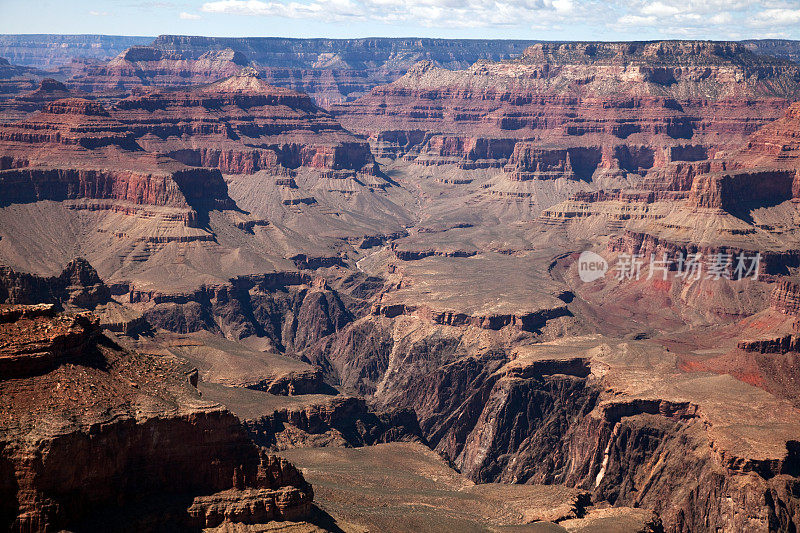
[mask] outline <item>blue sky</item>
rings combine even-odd
[[[503,38],[581,40],[615,40],[681,38],[730,39],[778,37],[800,39],[800,0],[515,0],[142,0],[107,0],[102,2],[85,0],[0,0],[0,33],[94,33],[126,35],[180,34],[222,36],[352,37],[379,36],[411,36],[461,38]]]

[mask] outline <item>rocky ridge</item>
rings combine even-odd
[[[55,315],[51,307],[5,306],[2,311],[3,363],[14,352],[16,360],[40,361],[44,352],[58,358],[58,365],[51,369],[3,365],[1,418],[2,422],[2,518],[4,527],[21,531],[45,531],[57,528],[83,527],[156,529],[167,521],[178,527],[215,527],[222,523],[263,523],[273,519],[298,520],[308,515],[313,492],[297,470],[284,460],[264,453],[252,444],[233,415],[213,403],[201,401],[179,362],[126,353],[92,329],[92,320]],[[125,467],[131,464],[143,465],[133,470]],[[147,493],[156,499],[147,502]]]

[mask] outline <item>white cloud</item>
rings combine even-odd
[[[782,26],[792,25],[800,23],[800,9],[775,8],[762,11],[753,18],[752,23],[758,25],[769,26],[773,25]]]
[[[92,16],[98,17],[105,16],[109,16],[110,14],[111,13],[104,11],[100,11],[92,10],[88,13]]]
[[[800,11],[795,0],[631,0],[627,2],[616,0],[618,16],[615,23],[608,24],[613,28],[630,33],[635,33],[638,27],[651,28],[666,37],[679,37],[708,38],[712,36],[730,36],[742,27],[785,28],[800,24]]]
[[[722,12],[715,15],[709,18],[709,22],[715,25],[728,25],[732,23],[734,19],[731,13],[726,12]]]
[[[662,2],[658,1],[643,6],[640,11],[642,15],[659,17],[675,15],[681,12],[681,9],[673,5],[668,5]]]
[[[625,15],[618,19],[618,25],[631,27],[644,26],[652,26],[656,25],[658,21],[657,17],[653,16]]]
[[[574,8],[574,3],[570,0],[553,0],[552,5],[558,13],[568,13],[572,12]]]
[[[182,20],[199,20],[202,18],[200,15],[186,12],[181,12],[178,17]]]
[[[423,26],[438,27],[456,25],[462,27],[513,26],[525,23],[552,26],[569,21],[574,17],[588,21],[587,12],[603,4],[597,0],[310,0],[306,3],[293,0],[211,0],[201,6],[202,12],[293,18],[313,18],[323,20],[372,20],[387,23],[412,22]],[[594,19],[594,23],[601,23],[600,19]]]
[[[665,36],[709,38],[729,35],[737,29],[762,27],[771,31],[786,29],[791,33],[798,30],[791,25],[800,26],[800,11],[797,0],[206,0],[200,9],[203,13],[319,20],[333,22],[364,21],[392,24],[412,24],[428,27],[506,27],[529,28],[538,31],[554,31],[558,28],[607,26],[632,37],[652,38],[653,34]]]

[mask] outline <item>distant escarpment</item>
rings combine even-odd
[[[376,168],[368,144],[346,131],[330,115],[313,104],[307,95],[267,85],[250,69],[227,79],[189,91],[150,91],[127,97],[108,109],[96,102],[74,98],[62,99],[45,104],[43,110],[20,122],[6,124],[0,133],[0,142],[6,150],[4,168],[28,166],[31,158],[24,159],[31,145],[65,145],[94,150],[109,148],[121,149],[130,163],[114,165],[129,170],[144,167],[149,160],[158,163],[157,155],[162,155],[190,166],[215,167],[226,173],[253,173],[262,169],[284,174],[299,167],[375,174]],[[84,167],[105,157],[72,150],[72,155],[85,161]]]
[[[55,100],[73,97],[82,95],[82,93],[77,93],[68,89],[64,84],[57,80],[52,78],[44,78],[39,82],[37,87],[32,90],[23,92],[9,99],[0,101],[0,117],[4,120],[15,120],[24,118],[28,113],[42,109],[47,104]]]
[[[384,229],[374,213],[396,210],[391,202],[377,196],[392,184],[382,176],[366,141],[346,131],[330,114],[315,105],[307,95],[268,85],[250,68],[209,85],[183,90],[151,90],[138,92],[110,106],[96,101],[72,97],[50,101],[24,119],[0,124],[0,206],[54,201],[72,210],[120,213],[149,221],[150,231],[138,225],[125,231],[111,230],[116,236],[163,247],[172,242],[214,241],[208,222],[213,213],[226,212],[227,223],[252,235],[254,227],[266,227],[269,218],[291,216],[301,209],[293,206],[323,204],[312,212],[335,213],[337,203],[356,195],[363,197],[357,204],[364,212],[357,224],[345,224],[342,230],[357,233],[354,238],[397,231],[398,223]],[[239,193],[255,216],[238,209],[223,175],[260,175],[258,180],[234,183],[238,188],[255,187],[257,195]],[[274,250],[275,246],[259,247],[263,250]],[[287,256],[301,256],[300,250]]]
[[[567,178],[589,180],[611,175],[659,175],[672,189],[689,190],[692,171],[685,169],[724,150],[740,146],[747,136],[782,113],[791,100],[800,95],[800,68],[793,62],[755,54],[740,44],[697,41],[636,43],[539,43],[528,48],[520,59],[497,62],[481,61],[464,70],[447,70],[424,61],[394,83],[377,87],[361,99],[332,107],[334,113],[348,129],[368,136],[378,156],[407,159],[423,165],[454,164],[466,170],[477,168],[503,168],[510,180]]]
[[[202,400],[188,379],[189,369],[177,360],[127,353],[80,320],[29,307],[3,307],[0,328],[2,343],[0,385],[0,480],[0,524],[12,531],[49,531],[58,529],[154,531],[164,529],[197,529],[227,524],[263,524],[273,520],[301,520],[309,513],[313,491],[293,465],[254,446],[236,417],[219,406]],[[54,359],[55,367],[23,366],[24,361],[41,362],[46,354]]]
[[[35,89],[39,81],[47,74],[39,69],[19,65],[0,54],[0,101],[7,98],[16,96]]]
[[[128,90],[137,86],[185,86],[211,82],[234,74],[244,66],[255,67],[268,83],[309,94],[316,103],[323,106],[354,99],[367,93],[375,86],[389,83],[400,77],[418,61],[427,59],[447,68],[465,68],[480,59],[498,60],[520,55],[533,41],[495,40],[417,39],[372,38],[362,39],[216,38],[212,37],[161,35],[146,47],[141,43],[124,51],[108,62],[97,64],[88,64],[78,70],[68,82],[71,87],[94,92]]]
[[[0,57],[8,58],[12,63],[26,66],[47,69],[67,64],[76,59],[85,60],[97,60],[109,58],[132,46],[145,44],[152,41],[152,37],[96,35],[20,34],[6,34],[0,36]]]

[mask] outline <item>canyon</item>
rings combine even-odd
[[[0,526],[16,531],[101,530],[158,531],[159,524],[186,531],[795,531],[800,523],[800,102],[800,67],[794,41],[521,42],[406,39],[233,39],[170,36],[105,40],[92,54],[81,54],[90,36],[48,56],[44,46],[6,36],[0,43],[13,82],[0,104]],[[585,251],[600,257],[605,274],[587,281],[581,268]],[[721,262],[716,271],[688,272],[688,259]]]

